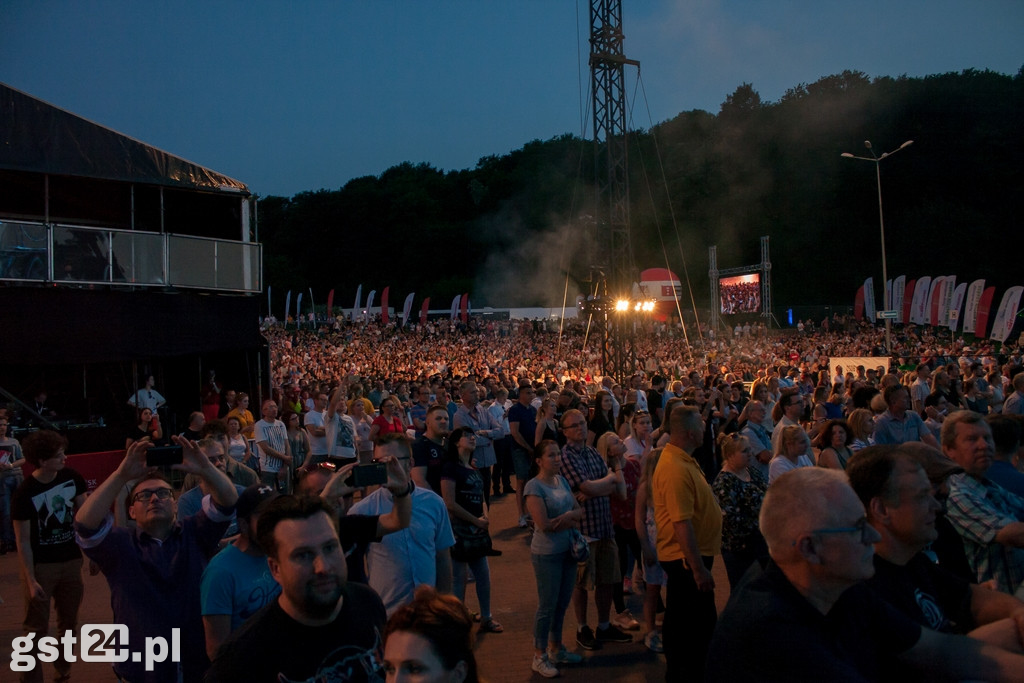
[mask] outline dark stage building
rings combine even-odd
[[[39,425],[54,426],[68,433],[71,453],[121,448],[136,415],[126,400],[153,374],[157,389],[167,400],[165,434],[180,432],[189,413],[200,408],[200,391],[209,371],[215,369],[220,386],[250,393],[256,406],[267,377],[268,354],[259,331],[259,295],[262,289],[262,255],[255,224],[255,199],[244,184],[82,118],[0,83],[0,406],[11,409],[16,432]],[[32,400],[43,390],[53,415],[35,413]]]

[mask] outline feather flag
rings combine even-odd
[[[965,298],[966,302],[964,311],[963,330],[963,334],[974,334],[976,325],[978,308],[985,286],[985,279],[977,279],[970,284]]]
[[[361,306],[360,308],[362,289],[362,284],[358,285],[355,300],[352,311],[352,319],[355,320],[361,318]]]
[[[376,294],[376,290],[371,290],[367,298],[365,319],[368,320],[372,317],[372,312],[373,302]]]
[[[423,303],[420,314],[420,325],[425,324],[427,320],[428,311],[429,309],[430,297],[426,297]]]
[[[406,298],[403,308],[402,321],[402,325],[403,327],[407,325],[409,320],[410,315],[414,297],[414,293],[410,293]]]

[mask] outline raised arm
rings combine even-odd
[[[97,488],[85,501],[76,516],[76,522],[87,530],[93,531],[98,530],[118,495],[128,482],[143,476],[147,470],[146,461],[146,452],[152,444],[142,441],[130,444],[125,457],[114,472],[101,483]]]
[[[201,452],[196,443],[179,436],[172,436],[172,441],[177,445],[181,446],[183,451],[183,462],[179,465],[171,465],[172,469],[195,474],[206,482],[213,502],[221,509],[230,509],[234,507],[238,497],[237,489],[226,474],[213,465],[207,457]]]
[[[392,494],[393,504],[391,511],[379,517],[377,531],[379,537],[407,528],[411,522],[412,494],[415,485],[411,486],[400,460],[391,455],[382,455],[376,459],[387,464],[388,476],[387,487]]]

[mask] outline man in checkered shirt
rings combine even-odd
[[[964,469],[964,473],[951,476],[949,480],[948,518],[963,539],[967,558],[979,581],[994,579],[999,590],[1024,598],[1024,500],[999,486],[985,476],[993,461],[994,446],[990,428],[981,415],[972,411],[962,410],[950,414],[943,423],[941,432],[943,452]]]
[[[583,649],[594,650],[600,648],[602,642],[632,642],[632,637],[609,623],[614,584],[621,582],[609,497],[612,493],[625,500],[626,493],[623,475],[618,467],[610,467],[593,447],[587,446],[587,420],[579,410],[568,410],[562,417],[562,426],[566,439],[562,454],[561,474],[565,477],[584,510],[581,532],[589,542],[590,556],[579,572],[573,598],[574,609],[578,623],[577,642]],[[594,591],[598,617],[598,627],[595,633],[587,624],[587,603],[589,590]]]

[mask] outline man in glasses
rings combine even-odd
[[[901,448],[889,446],[875,446],[864,449],[851,461],[847,471],[851,485],[865,506],[868,520],[881,537],[875,544],[875,575],[868,580],[868,585],[891,604],[922,626],[946,633],[968,634],[1004,647],[1021,649],[1024,635],[1019,633],[1011,617],[1017,612],[1024,618],[1024,603],[1006,594],[973,584],[941,567],[923,552],[938,536],[935,524],[940,505],[933,494],[933,486],[919,461]]]
[[[566,441],[562,454],[561,474],[565,477],[584,510],[581,532],[588,541],[590,550],[589,557],[578,573],[573,598],[573,604],[578,626],[576,641],[579,646],[588,650],[600,649],[603,642],[631,643],[632,637],[609,622],[615,584],[621,582],[609,497],[613,494],[624,500],[626,496],[624,476],[619,468],[611,468],[593,447],[587,446],[587,420],[581,412],[573,409],[566,412],[561,422]],[[593,591],[598,614],[598,627],[595,633],[587,624],[588,591]]]
[[[172,642],[172,629],[180,628],[180,663],[171,662],[171,656],[147,673],[142,662],[128,661],[115,663],[114,672],[124,680],[199,680],[208,664],[200,608],[200,581],[203,570],[232,519],[238,494],[230,479],[193,443],[176,436],[171,439],[183,449],[183,462],[171,468],[198,475],[211,493],[203,499],[200,511],[195,516],[177,519],[172,487],[161,472],[146,466],[147,441],[132,444],[121,464],[82,505],[75,522],[78,544],[102,571],[110,587],[114,622],[127,626],[129,651],[142,652],[148,636]],[[135,529],[114,526],[110,509],[120,489],[133,479],[138,481],[130,490],[128,516],[136,521]]]
[[[838,680],[849,681],[886,680],[895,676],[894,661],[943,680],[1017,681],[1024,668],[1024,657],[971,638],[944,634],[920,626],[874,593],[863,581],[874,574],[873,544],[881,538],[867,521],[863,506],[841,471],[818,468],[801,468],[782,475],[770,487],[760,510],[760,527],[769,548],[770,560],[762,571],[755,567],[740,585],[718,621],[707,662],[707,680],[750,681]]]

